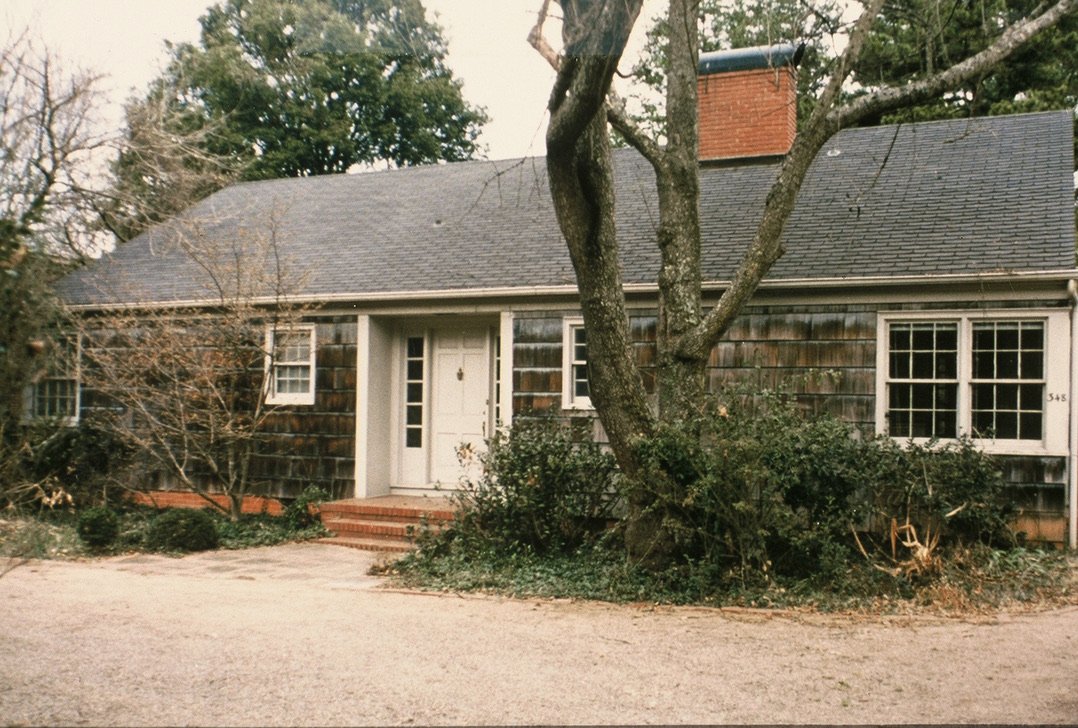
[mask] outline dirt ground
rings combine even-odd
[[[930,723],[934,722],[1071,723],[1078,721],[1078,607],[971,620],[804,615],[419,594],[387,589],[378,578],[365,575],[373,556],[326,544],[293,545],[174,558],[142,555],[81,562],[30,562],[0,577],[0,723],[11,725],[245,725],[715,723]]]

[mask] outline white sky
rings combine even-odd
[[[166,64],[164,41],[197,41],[199,28],[197,20],[214,0],[4,0],[0,9],[0,39],[7,37],[9,31],[29,26],[33,35],[67,64],[106,75],[101,84],[109,103],[104,123],[118,130],[122,122],[122,102],[132,94],[141,93]],[[526,41],[542,0],[423,0],[429,12],[437,15],[449,44],[449,66],[464,85],[463,94],[470,103],[485,107],[491,118],[481,137],[491,159],[544,154],[545,107],[554,74]],[[633,40],[637,48],[648,21],[663,9],[663,0],[646,0]],[[622,68],[627,71],[632,62],[627,57]]]

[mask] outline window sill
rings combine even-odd
[[[989,455],[1022,455],[1042,457],[1068,457],[1068,452],[1047,448],[1042,441],[1002,440],[995,440],[971,438],[971,442],[978,448]],[[930,438],[912,438],[890,437],[898,443],[902,444],[911,442],[922,447],[934,442],[940,445],[956,444],[959,440],[952,438],[940,438],[934,440]]]

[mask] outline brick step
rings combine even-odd
[[[412,503],[405,499],[385,499],[347,500],[324,503],[320,505],[320,517],[324,526],[333,535],[324,542],[366,550],[399,552],[411,550],[414,546],[412,539],[420,532],[424,523],[435,529],[441,528],[443,524],[453,520],[454,514],[444,500],[432,503],[417,499]]]
[[[316,542],[367,551],[403,553],[413,550],[414,546],[408,542],[374,538],[346,537],[340,535],[320,539]]]
[[[408,539],[413,535],[418,533],[421,529],[414,523],[407,523],[384,520],[370,520],[351,517],[341,517],[331,516],[323,518],[323,525],[329,530],[337,534],[362,534],[368,536],[374,536],[391,537],[399,539]]]
[[[454,511],[445,509],[430,509],[377,506],[343,502],[322,503],[320,510],[324,518],[350,517],[373,521],[380,521],[403,522],[417,524],[425,520],[431,523],[454,520]]]

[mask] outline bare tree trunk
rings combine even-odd
[[[676,0],[670,3],[668,15],[669,39],[667,53],[669,64],[666,98],[669,138],[656,173],[659,208],[658,244],[660,251],[657,385],[660,420],[681,421],[692,417],[704,401],[707,352],[681,352],[678,347],[680,340],[699,326],[701,319],[701,293],[697,102],[698,24],[693,1]]]
[[[560,227],[567,242],[577,278],[588,341],[591,395],[620,466],[629,474],[635,471],[634,440],[650,434],[654,425],[643,383],[633,358],[620,270],[616,232],[612,161],[606,129],[605,101],[612,77],[642,0],[563,0],[565,50],[550,103],[551,118],[547,133],[548,177]]]

